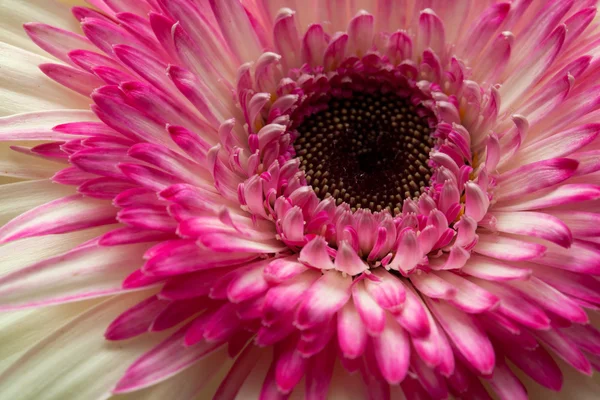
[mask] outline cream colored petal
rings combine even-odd
[[[111,229],[115,229],[115,225],[109,225],[86,230],[73,232],[57,235],[51,235],[28,238],[5,244],[0,246],[0,276],[28,266],[40,261],[65,252],[85,242],[101,235]]]
[[[42,63],[53,62],[50,59],[4,43],[0,43],[0,117],[13,114],[37,111],[61,109],[88,109],[91,100],[59,85],[43,74],[38,67]]]
[[[76,5],[83,6],[87,5],[84,1],[66,0],[0,0],[0,41],[39,54],[46,55],[45,51],[41,49],[28,37],[23,29],[23,24],[29,22],[41,22],[52,25],[75,32],[81,32],[79,24],[70,11],[71,7]]]
[[[2,390],[2,398],[10,399],[29,400],[39,399],[50,400],[81,399],[96,399],[105,397],[128,366],[132,362],[143,353],[165,338],[165,334],[149,334],[122,342],[110,342],[105,340],[103,334],[106,328],[115,317],[125,310],[152,293],[145,291],[113,297],[80,315],[45,338],[30,349],[4,372],[0,377],[0,386]]]
[[[76,316],[100,302],[96,299],[41,309],[31,309],[0,313],[0,354],[0,374],[33,345]]]
[[[75,188],[70,186],[61,185],[53,183],[48,180],[38,180],[2,185],[0,185],[0,226],[22,213],[47,202],[75,193]],[[0,152],[0,158],[5,156]]]

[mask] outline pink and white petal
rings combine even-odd
[[[327,244],[324,238],[320,236],[317,236],[305,246],[302,249],[298,260],[311,266],[318,269],[327,270],[333,269],[335,267],[327,250]]]
[[[65,164],[60,160],[54,161],[41,157],[37,157],[29,148],[21,146],[8,146],[7,143],[0,143],[0,176],[11,177],[30,180],[45,179],[51,178],[64,168]]]
[[[343,240],[340,241],[335,260],[335,269],[343,273],[353,276],[357,275],[368,269],[368,267],[364,261],[357,254],[348,241]]]
[[[366,329],[370,335],[377,336],[382,332],[385,326],[386,316],[387,314],[369,294],[364,285],[364,282],[356,282],[352,287],[352,299]]]
[[[496,365],[493,373],[489,380],[490,385],[499,397],[502,400],[528,400],[527,391],[519,379],[511,370],[505,362],[503,357],[498,357],[496,360]]]
[[[472,368],[483,375],[490,375],[493,371],[495,360],[495,355],[494,350],[487,335],[477,324],[473,317],[457,309],[444,301],[439,301],[431,299],[425,298],[427,304],[458,350],[465,358]]]
[[[420,299],[419,295],[412,289],[412,285],[405,284],[406,292],[406,296],[404,304],[401,311],[394,316],[396,320],[405,330],[409,332],[411,336],[420,338],[428,336],[430,332],[430,324],[425,306]]]
[[[508,202],[500,202],[495,205],[494,210],[501,211],[510,211],[533,210],[576,203],[600,198],[600,186],[591,184],[566,184],[531,195],[526,195]]]
[[[376,269],[373,273],[379,280],[378,282],[370,279],[364,280],[367,291],[381,307],[391,312],[396,312],[401,310],[404,304],[406,297],[406,290],[399,280],[399,279],[383,269]]]
[[[236,55],[240,63],[254,61],[260,56],[262,48],[254,28],[244,8],[241,3],[218,0],[211,0],[210,3],[213,9],[215,16],[228,45]]]
[[[552,159],[531,163],[504,173],[499,176],[495,197],[497,201],[507,201],[516,199],[524,195],[540,190],[545,189],[564,181],[574,175],[579,163],[575,160],[567,158],[556,158]]]
[[[0,117],[0,140],[6,141],[25,140],[70,140],[74,138],[73,135],[55,131],[52,129],[56,126],[75,121],[98,121],[97,117],[89,110],[68,110],[57,110],[33,112],[17,114],[4,117]]]
[[[170,378],[147,388],[128,393],[110,396],[110,400],[163,400],[172,396],[177,399],[188,400],[199,398],[211,398],[215,392],[218,381],[231,366],[233,360],[223,356],[225,350],[223,349],[211,354]]]
[[[441,278],[453,285],[457,290],[456,295],[451,298],[449,302],[465,312],[478,314],[493,308],[498,304],[499,300],[497,297],[470,281],[452,272],[446,271],[439,271],[435,273]]]
[[[596,275],[600,269],[600,252],[597,244],[581,240],[575,240],[572,246],[568,249],[563,248],[552,244],[549,245],[547,250],[542,257],[531,260],[535,263],[579,273],[586,273]]]
[[[520,291],[523,296],[538,304],[540,306],[570,321],[581,323],[585,323],[589,321],[585,311],[573,300],[551,286],[534,276],[532,276],[528,281],[513,281],[506,283]]]
[[[268,325],[274,322],[287,313],[293,310],[296,305],[301,301],[311,286],[320,276],[317,271],[306,271],[306,272],[273,287],[268,291],[263,308],[263,323]]]
[[[376,361],[383,378],[390,384],[397,384],[403,381],[407,374],[409,365],[411,349],[409,337],[406,331],[395,321],[388,315],[385,328],[380,335],[372,338],[373,348]]]
[[[461,271],[469,275],[479,278],[492,281],[506,281],[515,279],[520,280],[526,279],[533,273],[529,269],[513,267],[499,260],[487,257],[476,255],[471,255],[471,256]]]
[[[546,251],[546,247],[539,244],[527,242],[504,236],[488,234],[480,234],[478,243],[473,250],[476,253],[492,258],[508,261],[521,261],[534,259],[543,255]]]
[[[0,223],[4,224],[10,220],[27,211],[36,207],[60,198],[74,193],[74,189],[67,186],[57,185],[48,180],[38,180],[34,181],[29,181],[0,185],[0,203],[4,205],[0,211]]]
[[[491,215],[495,219],[494,224],[494,228],[501,232],[544,239],[566,248],[570,247],[573,242],[573,236],[568,226],[561,220],[549,214],[538,212],[492,212]]]
[[[337,334],[339,347],[345,358],[354,359],[362,355],[366,347],[368,338],[366,329],[356,308],[353,301],[349,301],[339,310],[337,317]]]
[[[176,374],[192,366],[197,362],[215,351],[223,344],[219,342],[215,343],[202,342],[192,346],[183,346],[183,339],[187,330],[186,326],[170,336],[135,360],[122,375],[112,390],[113,393],[125,393],[141,389],[163,381]],[[219,352],[218,363],[224,362],[227,357],[224,347]]]
[[[353,279],[349,276],[342,276],[342,274],[335,271],[325,272],[322,277],[315,282],[307,292],[305,298],[300,304],[295,314],[295,325],[300,329],[306,329],[327,321],[350,299],[350,286]]]
[[[456,295],[457,289],[452,284],[441,278],[434,272],[426,273],[422,272],[418,272],[411,275],[410,278],[411,282],[418,291],[429,297],[441,299],[451,299]]]
[[[76,301],[88,298],[100,297],[123,292],[122,283],[128,274],[141,266],[143,253],[149,245],[142,244],[108,247],[101,247],[94,244],[79,247],[64,254],[49,258],[3,276],[0,280],[0,297],[2,301],[1,309],[15,309]]]
[[[204,236],[199,239],[203,245],[217,252],[237,252],[260,253],[278,253],[285,250],[286,246],[274,239],[269,241],[255,241],[222,233],[215,233],[210,235]]]
[[[536,332],[535,335],[560,357],[580,372],[587,375],[592,375],[592,366],[588,360],[575,342],[554,328],[549,330]]]
[[[0,244],[29,237],[63,233],[91,228],[97,226],[115,223],[116,209],[107,201],[85,198],[81,195],[76,194],[58,199],[30,210],[11,220],[0,229]]]

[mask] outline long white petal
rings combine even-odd
[[[53,61],[52,59],[0,42],[0,64],[2,68],[0,75],[0,117],[13,114],[27,112],[60,109],[87,109],[91,101],[83,96],[69,90],[54,82],[38,69],[38,65]]]
[[[0,387],[2,387],[2,397],[13,399],[34,399],[59,400],[79,398],[84,399],[97,399],[106,395],[131,362],[142,353],[158,343],[165,336],[161,334],[145,335],[126,345],[116,342],[109,342],[104,339],[103,333],[114,317],[149,295],[147,291],[113,297],[77,317],[35,345],[4,372],[0,377]]]
[[[33,43],[26,34],[23,28],[23,24],[29,22],[42,22],[53,25],[76,32],[81,31],[78,23],[70,12],[69,6],[90,6],[82,0],[30,0],[26,1],[20,0],[2,0],[0,3],[0,42],[10,44],[38,54],[45,54],[45,52]]]

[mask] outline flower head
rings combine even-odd
[[[600,366],[599,332],[587,322],[600,303],[600,253],[597,223],[598,175],[598,40],[595,1],[382,1],[90,0],[95,8],[73,7],[81,34],[37,22],[24,25],[31,41],[59,60],[38,65],[43,74],[78,94],[82,110],[58,110],[21,113],[0,119],[0,135],[21,158],[9,162],[4,175],[37,180],[4,185],[0,193],[16,194],[9,204],[17,210],[0,230],[1,251],[20,259],[0,281],[0,308],[14,310],[116,295],[85,312],[29,350],[2,377],[9,390],[21,390],[23,379],[37,379],[36,360],[74,335],[85,335],[93,346],[111,348],[114,367],[99,384],[81,389],[84,398],[144,390],[171,390],[183,382],[181,398],[192,396],[207,383],[189,377],[226,368],[215,398],[277,398],[300,392],[310,399],[332,397],[357,374],[359,389],[372,398],[384,399],[400,388],[408,398],[484,398],[493,392],[502,400],[528,397],[514,366],[547,389],[560,390],[563,376],[551,353],[586,375]],[[67,395],[59,380],[75,379],[78,354],[65,363],[67,377],[40,386],[59,397]],[[31,397],[46,397],[33,386]],[[107,342],[96,337],[101,326]]]

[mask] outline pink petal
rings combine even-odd
[[[443,271],[439,271],[435,273],[441,278],[448,282],[457,289],[457,294],[448,301],[464,312],[469,313],[480,313],[488,310],[498,305],[499,299],[476,284],[452,272]]]
[[[40,23],[33,22],[24,25],[25,30],[34,43],[52,55],[65,62],[72,64],[72,62],[67,55],[69,51],[79,49],[94,50],[94,46],[83,36],[65,30]]]
[[[193,365],[197,361],[214,351],[222,345],[221,343],[212,343],[204,342],[192,347],[183,347],[183,337],[186,331],[185,327],[168,338],[153,349],[143,355],[134,362],[128,369],[113,390],[114,394],[125,393],[141,389],[162,381]]]
[[[585,356],[579,349],[578,345],[556,329],[552,329],[545,331],[540,331],[536,332],[536,336],[539,338],[560,357],[580,372],[589,376],[592,374],[592,366]]]
[[[552,242],[566,248],[570,247],[573,241],[573,236],[567,225],[557,218],[545,213],[527,212],[496,212],[492,214],[495,219],[494,227],[499,231],[509,233],[526,236],[538,237]]]
[[[343,240],[338,243],[338,248],[335,260],[335,269],[351,276],[357,275],[368,269],[368,267],[365,262],[361,259],[348,242],[348,241]]]
[[[550,187],[564,181],[574,175],[578,165],[576,160],[565,158],[556,158],[552,159],[536,162],[520,167],[502,174],[499,178],[495,196],[498,201],[504,201],[513,200],[527,194]]]
[[[417,289],[428,297],[446,299],[454,298],[458,290],[452,285],[432,272],[430,273],[416,273],[411,275],[411,281],[415,287]]]
[[[366,329],[356,308],[353,301],[349,301],[342,307],[338,313],[337,324],[337,331],[339,347],[345,358],[354,359],[362,355],[365,350],[368,338]]]
[[[385,325],[386,313],[375,301],[366,290],[363,282],[356,282],[352,287],[352,299],[368,333],[375,336],[379,335],[383,330]]]
[[[37,207],[13,219],[0,228],[0,243],[5,243],[15,240],[30,237],[70,232],[107,224],[115,222],[116,209],[108,202],[85,198],[81,195],[74,195],[62,198]]]
[[[416,293],[411,290],[412,285],[410,286],[406,286],[406,296],[404,305],[399,313],[394,316],[397,322],[414,337],[418,337],[420,338],[429,335],[430,331],[430,325],[425,307]]]
[[[379,336],[372,338],[373,348],[374,354],[380,371],[384,379],[390,384],[398,384],[405,378],[408,370],[410,357],[410,343],[408,335],[400,325],[391,318],[387,318],[385,328]]]
[[[303,377],[306,371],[307,361],[295,348],[293,341],[287,343],[285,348],[279,357],[276,362],[275,375],[277,386],[281,392],[285,394],[290,393]]]
[[[498,283],[494,283],[477,279],[474,282],[495,295],[501,300],[496,311],[504,316],[516,321],[525,326],[535,329],[547,329],[550,325],[550,320],[541,308],[530,302],[514,289],[505,285]]]
[[[327,244],[324,238],[320,236],[317,236],[302,248],[298,260],[318,269],[327,270],[335,268],[334,264],[331,259],[327,250]]]
[[[263,309],[263,323],[267,325],[274,322],[287,313],[293,310],[306,294],[308,290],[320,276],[316,271],[308,271],[271,288],[267,293]]]
[[[513,363],[535,381],[541,385],[555,391],[559,391],[562,386],[563,381],[563,377],[560,369],[548,352],[541,346],[531,350],[526,350],[513,346],[503,346],[502,350]]]
[[[332,272],[325,272],[311,287],[306,294],[304,299],[300,304],[295,314],[295,325],[300,329],[306,329],[329,320],[350,298],[350,286],[353,280],[348,276],[344,277],[339,273],[334,271]]]
[[[233,2],[233,3],[222,0],[211,0],[210,3],[216,19],[229,46],[236,55],[238,59],[241,63],[250,61],[254,61],[261,55],[261,46],[255,31],[241,3]]]
[[[506,281],[515,279],[520,280],[527,279],[531,274],[531,270],[520,268],[516,268],[495,259],[472,254],[471,257],[460,271],[472,276],[491,281]]]
[[[487,335],[476,323],[470,315],[466,314],[443,301],[432,300],[425,298],[426,302],[460,353],[464,356],[466,360],[475,370],[484,375],[490,375],[493,371],[495,360],[495,353]]]
[[[122,313],[110,324],[105,333],[106,340],[121,340],[130,338],[139,335],[148,331],[155,318],[168,306],[169,302],[165,300],[160,300],[156,296],[152,296]]]
[[[544,308],[557,314],[571,321],[579,323],[586,323],[588,318],[584,310],[570,298],[560,292],[537,278],[533,276],[528,281],[511,281],[508,284],[518,289],[524,297],[528,298]]]
[[[396,277],[382,269],[376,269],[373,273],[373,275],[380,279],[377,282],[370,279],[364,280],[367,291],[381,307],[393,313],[401,310],[404,304],[406,297],[406,290]]]
[[[542,256],[546,250],[545,246],[534,243],[527,242],[503,236],[487,234],[481,234],[477,243],[473,250],[475,252],[493,258],[509,261],[521,261],[533,259]]]

